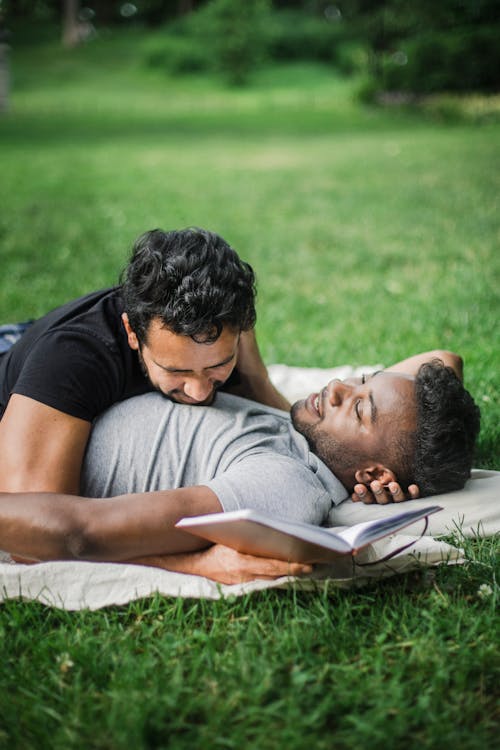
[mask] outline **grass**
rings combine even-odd
[[[495,596],[481,598],[477,592],[479,583],[492,576],[492,561],[483,542],[482,561],[459,571],[438,571],[437,577],[423,574],[382,583],[358,592],[321,589],[314,595],[275,591],[223,602],[165,600],[158,597],[121,608],[94,613],[70,613],[44,609],[41,605],[7,602],[2,613],[2,662],[3,728],[10,747],[189,748],[204,746],[213,748],[274,747],[356,748],[368,743],[375,748],[442,747],[447,741],[465,749],[489,747],[495,735]]]
[[[142,64],[148,36],[130,31],[104,37],[73,53],[62,51],[51,37],[33,44],[15,35],[12,55],[13,87],[10,114],[0,120],[0,260],[0,321],[20,320],[92,289],[115,282],[134,238],[147,228],[201,225],[222,233],[255,268],[259,277],[258,334],[266,361],[303,365],[390,363],[419,350],[445,346],[464,354],[467,384],[483,410],[482,431],[475,465],[499,469],[499,286],[498,125],[437,124],[414,113],[364,109],[353,101],[353,84],[313,65],[260,71],[248,88],[232,91],[214,78],[171,78]],[[494,694],[498,684],[496,541],[467,542],[468,566],[402,577],[357,591],[321,590],[316,594],[272,591],[234,601],[212,602],[151,599],[100,612],[65,613],[30,603],[8,602],[0,609],[1,691],[0,744],[14,748],[248,748],[442,747],[447,742],[467,749],[492,746],[499,727]],[[492,588],[492,596],[477,593],[483,582]]]

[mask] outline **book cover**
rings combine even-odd
[[[429,506],[422,509],[406,511],[391,517],[361,523],[338,532],[328,528],[309,524],[278,519],[261,512],[250,509],[183,518],[176,524],[177,528],[213,542],[223,544],[244,553],[294,562],[312,563],[319,562],[330,562],[340,555],[354,554],[360,549],[442,509],[440,506]]]

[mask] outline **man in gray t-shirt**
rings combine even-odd
[[[311,452],[305,438],[294,429],[287,413],[228,394],[218,393],[212,407],[205,407],[174,404],[154,392],[118,404],[98,419],[92,432],[84,461],[80,494],[89,497],[103,497],[203,485],[209,487],[216,495],[224,511],[253,508],[281,517],[320,525],[324,523],[332,506],[347,498],[347,490],[315,454]]]
[[[221,396],[210,410],[166,401],[154,394],[117,404],[95,423],[81,480],[82,497],[55,493],[0,493],[0,549],[31,560],[78,559],[109,561],[133,561],[206,576],[225,583],[300,572],[305,566],[242,556],[217,545],[205,550],[207,543],[174,527],[179,518],[247,507],[264,509],[278,516],[322,524],[331,506],[353,492],[355,498],[373,501],[369,486],[377,502],[404,500],[406,490],[412,498],[411,482],[417,481],[426,495],[461,488],[470,474],[474,443],[479,427],[478,409],[461,383],[461,358],[448,352],[439,352],[444,363],[429,362],[438,352],[417,355],[384,371],[359,379],[333,380],[320,391],[293,405],[290,418],[283,412]]]

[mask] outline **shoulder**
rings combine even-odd
[[[332,506],[330,495],[310,467],[295,457],[270,451],[259,451],[246,455],[219,474],[207,484],[217,495],[225,511],[249,508],[262,511],[281,518],[320,525],[324,523]]]

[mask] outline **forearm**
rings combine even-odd
[[[440,359],[447,366],[451,367],[457,375],[460,380],[463,380],[463,359],[457,354],[447,350],[434,350],[418,354],[397,363],[387,368],[388,371],[402,372],[411,375],[416,375],[421,365],[436,359]]]
[[[254,330],[242,332],[240,339],[237,363],[237,369],[240,379],[240,386],[233,388],[228,388],[228,391],[233,393],[282,410],[289,411],[290,405],[286,398],[276,389],[270,380],[267,369],[262,359],[256,339]]]
[[[259,579],[272,579],[284,576],[295,576],[309,573],[313,570],[311,565],[299,563],[291,563],[284,561],[244,554],[220,544],[215,544],[201,551],[184,554],[142,557],[131,560],[132,563],[162,568],[169,571],[193,575],[202,576],[223,584],[232,584]]]
[[[204,556],[202,551],[194,551],[185,553],[156,555],[149,555],[132,559],[125,561],[133,564],[159,568],[173,572],[208,577],[208,571],[204,562]]]
[[[10,553],[37,560],[66,559],[80,559],[102,561],[123,561],[140,556],[191,551],[198,549],[207,543],[174,528],[180,517],[222,511],[216,495],[205,486],[123,496],[106,499],[93,499],[50,493],[0,493],[0,548]]]
[[[74,548],[77,536],[74,532],[77,528],[75,521],[78,513],[78,503],[80,499],[72,496],[50,493],[9,493],[1,492],[0,497],[0,549],[16,555],[34,560],[69,559],[76,556]]]

